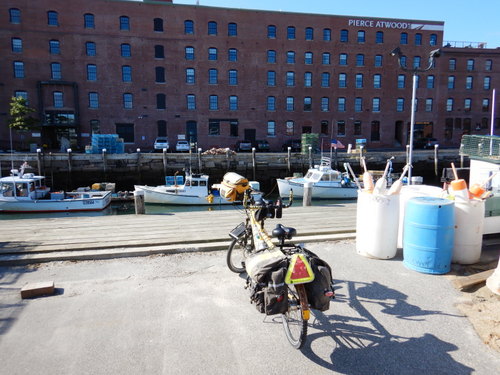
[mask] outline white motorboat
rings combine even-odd
[[[110,204],[111,200],[111,191],[87,191],[65,192],[50,192],[50,188],[45,186],[45,177],[35,175],[32,173],[24,173],[24,166],[22,166],[21,171],[15,170],[11,171],[11,176],[0,178],[0,212],[11,213],[61,212],[84,211],[97,211],[102,210]]]
[[[176,205],[211,205],[230,204],[234,203],[220,196],[219,190],[209,186],[209,176],[204,174],[191,174],[187,173],[184,182],[181,176],[166,176],[166,185],[153,186],[135,185],[135,191],[144,191],[144,199],[146,203],[150,203]]]
[[[290,189],[292,189],[294,197],[303,197],[304,193],[304,186],[307,182],[312,184],[312,199],[356,199],[358,194],[356,185],[349,179],[347,172],[344,173],[331,168],[331,159],[327,157],[322,157],[320,165],[316,165],[312,168],[309,168],[305,176],[281,179],[277,179],[278,187],[280,196],[284,198],[289,196]]]

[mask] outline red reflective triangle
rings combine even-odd
[[[309,273],[306,267],[306,266],[300,257],[297,257],[292,273],[291,278],[292,280],[297,279],[302,279],[310,277]]]

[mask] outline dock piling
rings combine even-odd
[[[135,213],[136,215],[145,214],[145,206],[144,191],[136,190],[134,192],[134,199]]]
[[[311,206],[312,202],[312,186],[313,186],[311,182],[307,182],[305,183],[304,184],[303,202],[303,206]]]

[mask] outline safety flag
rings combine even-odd
[[[346,147],[338,140],[334,139],[332,139],[331,142],[331,147],[335,148],[335,149],[339,148],[341,149]]]

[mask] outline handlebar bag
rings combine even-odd
[[[224,175],[223,180],[220,187],[220,195],[229,201],[235,201],[243,199],[243,194],[246,190],[250,188],[248,180],[242,176],[233,172],[229,172]]]

